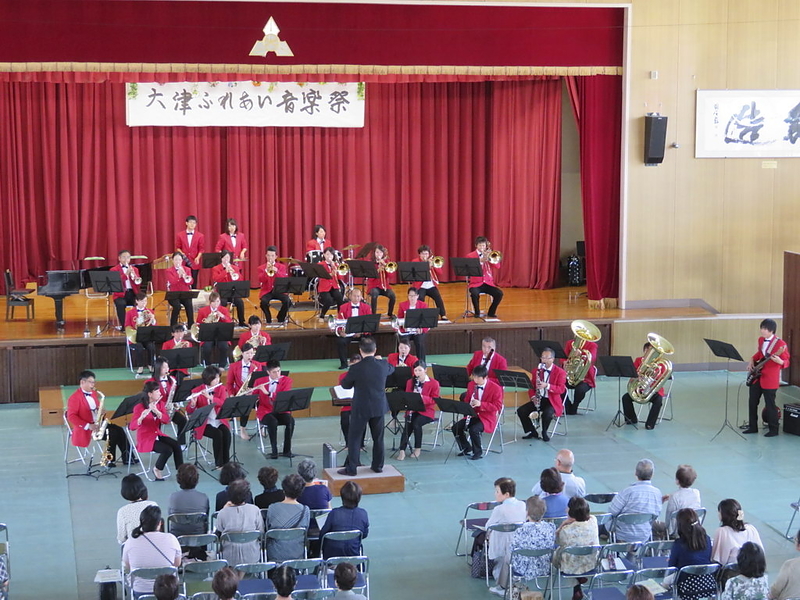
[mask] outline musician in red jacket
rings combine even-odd
[[[193,281],[197,282],[201,263],[200,263],[202,255],[205,250],[205,240],[204,235],[197,230],[197,218],[193,215],[188,215],[185,220],[185,230],[178,232],[175,243],[176,251],[180,252],[186,256],[187,262],[186,267],[191,269]]]
[[[478,236],[475,241],[476,250],[468,254],[466,258],[479,258],[482,269],[482,277],[469,277],[469,290],[473,305],[475,318],[480,316],[480,294],[489,294],[492,298],[492,302],[486,314],[486,319],[497,319],[496,311],[503,297],[503,291],[495,284],[494,277],[492,270],[501,268],[499,262],[495,264],[489,262],[490,249],[488,239],[482,236]]]
[[[166,399],[162,395],[159,384],[152,380],[145,382],[141,401],[136,404],[129,427],[133,431],[137,431],[136,440],[136,448],[139,453],[154,452],[160,454],[152,471],[157,481],[164,481],[163,470],[170,456],[173,456],[176,470],[184,462],[180,444],[175,440],[161,433],[161,426],[169,422],[169,416],[166,409]]]
[[[565,411],[566,415],[573,415],[577,414],[578,407],[588,392],[596,386],[596,374],[597,370],[596,365],[598,350],[598,346],[596,342],[588,341],[584,341],[583,349],[587,351],[591,354],[591,365],[584,379],[574,386],[571,386],[567,381],[567,389],[574,390],[572,399],[567,401],[567,392],[564,393]],[[568,340],[565,346],[565,352],[568,358],[574,345],[574,340]],[[560,366],[563,368],[566,360],[562,358]]]
[[[425,340],[429,329],[427,328],[409,330],[404,325],[399,327],[398,335],[402,336],[415,343],[417,354],[419,360],[426,361]],[[400,303],[398,308],[397,319],[405,319],[407,310],[413,310],[429,308],[425,302],[419,299],[419,294],[417,288],[409,287],[407,294],[408,300]]]
[[[361,316],[372,314],[371,308],[363,299],[362,293],[360,288],[353,288],[350,293],[347,300],[339,306],[338,320],[346,320],[352,317]],[[337,347],[337,351],[340,362],[339,370],[347,369],[347,350],[349,342],[361,338],[360,334],[355,334],[347,337],[336,336]]]
[[[389,299],[387,313],[389,317],[393,316],[396,300],[396,296],[391,286],[392,281],[394,274],[387,272],[386,268],[388,263],[388,253],[386,249],[383,245],[377,244],[372,251],[372,258],[378,272],[378,278],[367,278],[366,285],[367,292],[371,298],[371,307],[373,314],[377,314],[377,302],[379,296],[385,296]]]
[[[135,302],[135,296],[140,290],[140,285],[142,281],[140,274],[137,268],[130,264],[131,256],[129,250],[121,250],[118,254],[118,264],[111,268],[110,271],[120,273],[123,290],[121,293],[115,292],[112,294],[113,300],[117,314],[119,325],[118,330],[122,330],[125,317],[125,310],[127,306],[133,306]]]
[[[220,368],[209,364],[202,372],[202,385],[195,387],[192,391],[187,406],[187,413],[191,414],[197,409],[212,404],[213,408],[207,420],[193,431],[198,442],[204,436],[212,439],[216,470],[230,461],[231,430],[227,419],[218,419],[217,415],[226,398],[226,390],[220,385]]]
[[[199,324],[220,322],[227,323],[231,323],[232,319],[227,309],[222,306],[220,297],[217,292],[213,291],[209,294],[209,305],[202,308],[198,311],[197,321]],[[214,349],[217,349],[217,358],[220,369],[225,369],[228,364],[228,353],[230,346],[230,341],[221,341],[201,342],[201,348],[202,356],[206,365],[212,364]]]
[[[154,371],[152,379],[148,380],[158,383],[165,406],[166,411],[170,411],[167,402],[173,395],[173,400],[180,382],[174,377],[170,375],[170,366],[168,360],[163,357],[158,357],[154,364]],[[178,432],[178,441],[181,446],[186,446],[186,435],[183,429],[187,421],[185,414],[179,410],[175,410],[171,418],[172,423],[174,423]]]
[[[493,433],[496,426],[498,418],[503,405],[503,390],[497,383],[489,379],[486,367],[479,365],[474,368],[472,375],[472,380],[469,384],[466,392],[461,396],[461,400],[470,403],[478,417],[466,417],[456,422],[453,426],[453,432],[460,450],[458,456],[471,456],[471,460],[480,460],[483,456],[483,451],[481,443],[481,432]]]
[[[665,391],[662,386],[650,399],[651,404],[645,426],[646,430],[652,430],[656,425],[665,395]],[[636,425],[638,420],[633,404],[633,400],[629,394],[625,393],[622,398],[622,405],[625,418],[625,423]],[[644,355],[653,347],[647,341],[643,346],[643,356],[637,357],[634,361],[634,365],[637,371],[643,360]]]
[[[418,258],[413,259],[413,262],[428,262],[430,267],[430,280],[419,283],[419,300],[424,301],[427,296],[430,296],[439,310],[440,320],[447,321],[445,306],[442,297],[438,288],[443,267],[435,267],[432,262],[432,254],[430,246],[426,245],[421,245],[418,249]]]
[[[274,291],[274,285],[276,278],[285,278],[289,276],[287,266],[277,261],[277,257],[278,251],[276,246],[271,245],[266,248],[266,262],[257,268],[258,280],[261,286],[259,294],[261,308],[264,313],[267,324],[272,323],[272,318],[269,303],[272,300],[279,300],[282,304],[277,316],[278,323],[285,323],[290,306],[290,299],[287,293],[278,293]]]
[[[562,396],[566,390],[566,372],[560,367],[554,364],[555,354],[551,348],[545,348],[540,355],[541,361],[537,369],[534,382],[535,389],[529,390],[530,401],[519,408],[517,413],[525,433],[523,439],[539,438],[539,435],[531,419],[531,413],[535,411],[539,412],[541,416],[542,432],[542,439],[546,442],[550,440],[548,433],[549,426],[554,416],[558,417],[563,415],[563,400]]]
[[[758,348],[748,364],[749,373],[761,374],[751,384],[749,390],[749,428],[743,432],[749,434],[758,432],[758,408],[760,397],[764,396],[766,411],[766,416],[769,429],[764,437],[772,437],[777,436],[779,431],[778,412],[775,402],[776,392],[780,382],[780,371],[788,367],[790,359],[787,343],[776,336],[777,324],[773,319],[764,319],[760,325],[761,336],[758,341]]]
[[[220,235],[215,246],[215,252],[221,252],[225,251],[231,253],[233,257],[244,260],[248,250],[248,245],[247,240],[244,234],[238,231],[238,226],[235,219],[230,218],[226,220],[226,232]]]
[[[259,402],[257,408],[257,416],[259,423],[267,427],[271,450],[270,459],[278,459],[277,442],[277,429],[279,425],[285,426],[284,440],[282,456],[292,457],[291,444],[295,423],[294,417],[290,411],[274,413],[274,402],[278,393],[292,389],[292,380],[287,376],[282,376],[280,362],[276,360],[271,360],[265,365],[270,378],[266,384],[264,393],[259,393]]]
[[[397,455],[397,460],[405,460],[405,448],[409,445],[409,441],[412,431],[414,436],[414,443],[411,455],[417,459],[421,453],[422,437],[422,428],[425,424],[433,422],[435,418],[436,404],[434,399],[440,397],[440,384],[436,380],[429,377],[427,373],[427,365],[424,361],[418,360],[413,369],[413,377],[407,382],[405,391],[411,393],[417,393],[421,395],[425,408],[424,412],[407,411],[406,420],[400,443],[400,449]]]
[[[307,241],[306,246],[306,253],[311,252],[324,252],[325,249],[334,247],[333,246],[332,242],[326,238],[326,230],[324,226],[320,224],[316,224],[314,227],[314,231],[312,239]]]
[[[186,334],[186,329],[184,325],[180,324],[172,325],[172,339],[166,341],[162,346],[162,350],[183,349],[192,347],[193,345],[190,340],[184,339]],[[184,368],[170,370],[171,375],[176,378],[178,384],[180,384],[184,377],[188,376],[188,369]],[[159,371],[155,370],[155,374]]]
[[[184,292],[191,291],[193,283],[197,280],[191,274],[195,272],[187,268],[184,264],[183,255],[180,251],[176,251],[172,257],[173,266],[166,270],[167,282],[167,291],[177,291]],[[168,301],[172,309],[170,322],[170,326],[175,326],[178,321],[181,306],[183,306],[186,312],[188,325],[191,326],[194,322],[194,317],[192,299],[187,298],[185,299],[173,299]]]
[[[212,280],[212,284],[216,289],[217,283],[228,283],[238,281],[244,281],[240,268],[232,261],[233,255],[231,252],[226,250],[221,254],[221,263],[213,267],[211,276]],[[238,320],[239,327],[245,327],[244,312],[244,303],[242,298],[233,298],[233,304],[237,310]],[[223,305],[227,310],[229,302],[223,302]]]
[[[339,285],[339,277],[336,269],[334,248],[326,247],[323,253],[323,261],[320,263],[332,277],[328,279],[319,278],[317,288],[321,308],[320,319],[324,319],[327,312],[334,304],[337,308],[344,303],[342,292]]]
[[[245,384],[255,372],[261,371],[265,367],[263,363],[253,360],[256,353],[256,347],[246,342],[242,347],[242,355],[241,360],[232,363],[228,372],[226,387],[228,397],[236,396]],[[250,439],[250,437],[246,430],[246,426],[249,420],[249,414],[240,419],[240,437],[246,441]]]
[[[268,332],[262,331],[262,323],[261,318],[257,315],[251,315],[248,320],[248,325],[249,329],[240,335],[238,343],[239,348],[243,349],[244,345],[248,343],[255,348],[262,345],[272,345],[271,335]]]
[[[155,326],[157,324],[156,317],[154,312],[146,308],[147,300],[147,296],[142,292],[138,292],[135,297],[135,307],[128,310],[126,314],[124,324],[126,335],[132,330],[135,332],[139,327]],[[138,365],[137,375],[142,375],[145,365],[151,365],[155,354],[155,346],[154,342],[148,342],[146,346],[137,342],[132,343],[128,341],[133,361]]]
[[[398,352],[390,353],[387,357],[387,362],[394,367],[413,367],[419,359],[411,354],[411,348],[410,341],[405,337],[400,337],[398,340]]]
[[[485,366],[488,370],[489,376],[494,382],[499,383],[497,378],[494,373],[494,369],[507,370],[508,368],[507,360],[496,351],[496,341],[490,337],[486,337],[482,339],[481,350],[476,351],[473,355],[467,366],[467,371],[470,376],[473,372],[474,368],[479,365]]]

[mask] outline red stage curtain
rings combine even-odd
[[[226,217],[236,218],[250,241],[253,259],[247,267],[251,278],[267,244],[276,243],[283,255],[301,256],[314,222],[325,223],[336,245],[375,240],[387,245],[394,259],[412,259],[419,244],[430,243],[436,253],[447,257],[467,254],[476,235],[488,233],[506,258],[499,280],[505,285],[550,286],[558,247],[558,182],[546,182],[548,169],[558,174],[556,86],[558,80],[504,83],[371,84],[368,88],[367,123],[363,129],[262,128],[128,128],[125,124],[124,88],[122,84],[0,83],[0,205],[7,223],[0,249],[0,265],[13,267],[18,280],[31,279],[50,268],[70,268],[70,261],[97,254],[113,260],[121,247],[153,258],[174,249],[174,235],[189,212],[197,215],[211,247]],[[502,112],[511,111],[532,128],[527,132]],[[520,234],[530,234],[537,247],[521,242]]]
[[[568,77],[566,81],[578,125],[580,142],[581,181],[586,251],[586,267],[588,294],[589,300],[599,300],[618,297],[619,285],[620,180],[622,82],[620,76],[595,76],[591,77]]]

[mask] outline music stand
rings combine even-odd
[[[251,304],[253,303],[249,300],[250,292],[250,280],[238,280],[240,281],[224,282],[216,283],[216,289],[224,304],[231,303],[236,299],[247,299]]]
[[[365,260],[348,260],[347,263],[349,265],[351,274],[353,277],[368,278],[372,278],[377,279],[379,276],[376,265],[373,261]]]
[[[438,325],[438,308],[426,308],[422,309],[411,309],[407,311],[405,315],[403,328],[407,330],[412,329],[436,328]]]
[[[291,295],[302,295],[306,288],[308,281],[308,277],[276,277],[274,282],[273,293]],[[291,312],[287,312],[287,322],[292,323],[302,328],[302,324],[298,322],[291,317]],[[290,296],[290,307],[293,303],[293,300]]]
[[[172,337],[172,329],[168,326],[144,326],[136,328],[136,343],[144,345],[151,344],[162,344]]]
[[[505,388],[514,388],[515,414],[519,407],[518,400],[518,394],[520,389],[526,390],[534,387],[528,375],[524,372],[496,369],[491,369],[497,378],[499,383]],[[518,419],[514,418],[514,438],[502,444],[505,445],[518,441],[517,436]]]
[[[424,282],[430,280],[430,266],[428,262],[416,261],[410,262],[398,262],[398,280],[402,283]]]
[[[536,356],[541,360],[541,355],[544,350],[548,348],[554,351],[555,355],[554,356],[555,359],[566,359],[568,358],[560,342],[549,340],[529,340],[529,344]]]
[[[183,404],[188,396],[191,395],[192,390],[203,382],[199,379],[193,379],[185,378],[179,385],[173,398],[173,404]]]
[[[204,465],[200,462],[198,454],[199,441],[195,434],[195,429],[199,427],[205,423],[214,407],[213,403],[205,406],[198,408],[191,413],[187,415],[187,422],[178,434],[178,438],[187,433],[185,432],[191,431],[191,440],[188,446],[194,445],[194,466],[216,480],[219,479],[206,469]]]
[[[476,318],[480,318],[480,314],[476,315],[470,310],[471,306],[471,302],[469,290],[470,277],[483,277],[483,272],[480,259],[475,258],[451,257],[450,259],[453,270],[457,277],[466,277],[465,304],[465,311],[460,318],[466,318],[471,315]]]
[[[184,369],[190,370],[194,367],[198,365],[198,348],[193,345],[187,348],[169,349],[161,349],[159,353],[161,357],[165,358],[168,362],[171,370]]]
[[[124,291],[120,273],[116,271],[102,271],[90,270],[89,273],[92,287],[95,293],[106,294],[107,304],[107,319],[106,324],[95,334],[95,338],[101,336],[104,332],[112,327],[111,318],[111,295],[115,293],[123,293]],[[119,324],[124,326],[124,323]]]
[[[208,252],[210,253],[203,252],[201,259],[201,267],[205,269],[210,269],[220,264],[221,264],[222,252]]]
[[[368,315],[362,315],[348,318],[346,323],[345,330],[345,334],[365,334],[369,335],[377,333],[380,321],[380,314],[370,314]]]
[[[283,391],[276,394],[273,406],[273,412],[278,413],[287,412],[291,412],[308,409],[309,407],[314,388],[301,388],[297,389]],[[310,455],[290,453],[288,457],[290,460],[290,468],[292,465],[292,459],[297,456],[301,456],[307,458],[314,458]]]
[[[441,387],[451,387],[451,392],[454,398],[456,395],[455,389],[467,389],[470,381],[470,377],[467,371],[466,367],[456,367],[434,364],[432,366],[435,379],[439,382]]]
[[[714,441],[726,427],[733,431],[743,439],[746,439],[743,434],[739,431],[730,423],[728,413],[729,387],[730,361],[734,360],[742,362],[745,361],[735,347],[731,344],[716,340],[712,340],[704,338],[704,340],[714,355],[718,357],[727,359],[725,395],[725,404],[724,421],[718,432],[712,437],[710,441]],[[749,423],[750,428],[757,427],[758,424]]]
[[[229,342],[233,339],[234,327],[234,323],[218,322],[216,323],[200,323],[199,328],[198,341],[203,342],[212,342],[225,341]]]
[[[387,400],[392,414],[396,415],[405,410],[405,430],[411,418],[410,411],[424,412],[426,408],[421,395],[417,393],[396,390],[387,394]],[[405,446],[401,448],[395,448],[396,436],[396,429],[392,439],[392,452],[394,453],[400,450],[405,450]],[[410,442],[409,438],[407,445],[411,452]]]
[[[470,403],[459,400],[455,400],[443,398],[436,398],[435,401],[440,411],[453,414],[452,423],[454,427],[457,420],[457,415],[466,416],[477,419],[477,415]],[[448,461],[457,440],[454,433],[454,439],[450,449],[445,459],[444,464]]]
[[[608,426],[607,425],[606,432],[613,425],[619,427],[623,427],[625,423],[625,418],[621,403],[621,381],[624,377],[629,379],[638,377],[638,373],[634,365],[632,357],[628,356],[600,356],[599,361],[606,376],[618,378],[618,409]],[[636,429],[638,429],[637,424],[633,424]]]
[[[248,416],[258,402],[258,396],[254,394],[245,394],[247,395],[234,396],[226,398],[217,415],[217,419],[236,419]],[[234,462],[239,462],[237,456],[235,439],[238,435],[231,435],[233,448],[231,459]]]
[[[397,390],[405,390],[407,383],[412,377],[412,369],[409,367],[397,366],[392,373],[387,376],[385,387],[386,389],[393,388]]]
[[[282,361],[287,357],[292,342],[283,342],[269,345],[262,345],[257,347],[254,359],[258,362],[266,363],[272,360]]]

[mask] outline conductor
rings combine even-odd
[[[386,378],[395,370],[386,360],[376,358],[376,343],[373,337],[365,336],[359,341],[359,350],[362,357],[361,361],[351,366],[341,383],[344,389],[355,389],[351,406],[350,425],[347,438],[348,455],[343,468],[337,472],[343,475],[356,476],[361,444],[367,425],[369,425],[373,441],[373,450],[371,468],[376,473],[382,473],[384,462],[384,416],[389,409],[385,391]]]

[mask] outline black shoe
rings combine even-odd
[[[542,440],[545,442],[549,442],[551,438],[550,437],[550,436],[545,433],[543,433],[542,436]]]
[[[347,469],[343,468],[343,469],[336,470],[338,474],[347,476],[354,477],[358,474],[357,473],[349,472]]]
[[[458,456],[469,456],[471,455],[471,451],[469,450],[463,450],[456,455]]]
[[[114,461],[109,461],[111,462],[107,463],[106,467],[110,469],[112,468],[116,468],[116,462]]]
[[[779,435],[778,431],[776,430],[771,430],[767,433],[766,433],[764,437],[775,437]]]
[[[636,425],[638,424],[638,420],[633,420],[626,418],[625,419],[625,424],[628,425]]]
[[[743,434],[757,434],[759,430],[750,428],[742,431]]]
[[[476,461],[474,460],[479,460],[483,458],[483,454],[476,454],[472,456],[471,455],[470,460]]]
[[[371,470],[376,473],[381,473],[383,472],[383,468],[374,468],[370,467]]]
[[[278,459],[278,455],[277,451],[273,451],[275,452],[270,453],[270,459],[274,459],[272,460]]]
[[[344,363],[343,363],[337,368],[340,370],[346,370],[348,367],[348,365]]]
[[[646,424],[645,427],[645,429],[649,430],[653,430],[655,426],[655,425]]]

